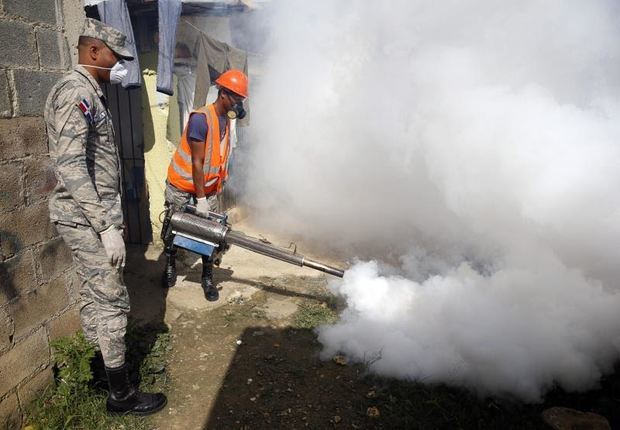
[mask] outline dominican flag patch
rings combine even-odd
[[[82,101],[77,104],[77,105],[87,120],[89,124],[93,124],[94,120],[89,103],[86,99],[82,99]]]

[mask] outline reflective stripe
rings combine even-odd
[[[220,169],[219,167],[211,167],[209,163],[203,163],[203,173],[206,174],[212,173],[215,174],[219,173]],[[186,162],[191,165],[193,164],[190,156],[183,151],[182,150],[177,152],[178,155]],[[178,169],[182,169],[181,168],[175,161],[173,156],[173,161],[177,165]]]
[[[193,183],[193,179],[192,176],[187,176],[187,173],[176,164],[176,161],[175,163],[174,160],[171,162],[171,166],[177,174],[186,180],[191,180]]]
[[[205,160],[205,166],[213,167],[212,166],[213,148],[214,150],[213,141],[214,131],[216,131],[219,137],[219,130],[214,129],[213,118],[209,112],[205,112],[205,117],[207,121],[208,130],[205,151],[205,155],[208,151],[209,156],[208,160]],[[205,176],[211,173],[209,169],[205,170]],[[216,115],[215,111],[213,107],[213,112],[215,117],[217,118],[217,113]],[[219,172],[219,165],[218,170]]]
[[[190,175],[180,167],[178,165],[174,160],[172,160],[171,165],[175,172],[180,175],[183,179],[188,180],[192,180],[193,182],[193,177]],[[220,177],[217,177],[205,183],[205,186],[214,183]],[[213,173],[219,173],[219,168],[212,168]]]
[[[178,150],[177,152],[180,157],[186,162],[191,164],[191,157],[182,150]]]
[[[207,166],[205,163],[205,168],[203,169],[203,173],[206,174],[215,174],[213,175],[219,174],[220,170],[220,168],[218,167],[213,167],[207,168]]]
[[[185,161],[190,164],[192,163],[191,156],[191,155],[186,153],[184,149],[184,148],[179,147],[179,149],[177,151],[178,155]],[[208,150],[209,146],[208,145],[205,149],[205,153],[213,154],[212,153],[212,151]]]
[[[189,177],[186,176],[186,172],[179,168],[178,167],[175,163],[171,163],[171,168],[180,176],[188,182],[190,182],[193,186],[193,178]],[[206,182],[204,186],[205,186],[205,191],[210,191],[206,189],[216,184],[219,180],[219,176],[214,178],[213,178]],[[180,188],[183,189],[187,189],[184,187]]]
[[[205,114],[208,130],[205,142],[205,159],[203,165],[203,171],[205,192],[209,194],[221,191],[222,183],[227,177],[228,160],[230,153],[230,125],[227,121],[224,137],[220,140],[219,127],[219,121],[214,105],[209,105],[194,111]],[[193,181],[193,165],[191,155],[191,148],[187,136],[187,124],[182,135],[180,143],[172,158],[168,171],[168,181],[174,186],[186,192],[195,193],[195,187]]]

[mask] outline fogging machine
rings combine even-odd
[[[220,263],[223,255],[232,244],[253,252],[272,258],[302,267],[307,267],[339,277],[343,277],[345,271],[297,254],[296,250],[283,249],[249,236],[241,232],[232,230],[231,226],[227,221],[226,215],[213,212],[203,215],[197,214],[194,205],[188,205],[184,212],[178,211],[167,213],[164,222],[162,233],[162,237],[167,244],[171,239],[173,245],[207,257],[211,257],[216,265]]]

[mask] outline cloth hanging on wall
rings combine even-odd
[[[101,21],[117,29],[126,35],[126,42],[134,58],[132,61],[126,61],[125,64],[128,72],[121,84],[123,88],[139,87],[142,83],[141,74],[137,53],[133,29],[130,18],[128,9],[125,0],[107,0],[96,4]]]
[[[176,30],[182,7],[181,0],[158,0],[158,18],[159,40],[159,49],[157,71],[157,91],[169,95],[173,95],[173,65],[176,41]]]
[[[179,108],[180,120],[181,129],[184,126],[189,118],[189,114],[193,109],[194,92],[196,84],[196,61],[192,58],[176,58],[174,62],[174,73],[177,77],[177,96]]]

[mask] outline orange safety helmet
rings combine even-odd
[[[249,97],[248,96],[248,79],[246,75],[242,72],[238,70],[232,69],[223,73],[216,79],[215,83],[222,88],[229,90],[245,98]]]

